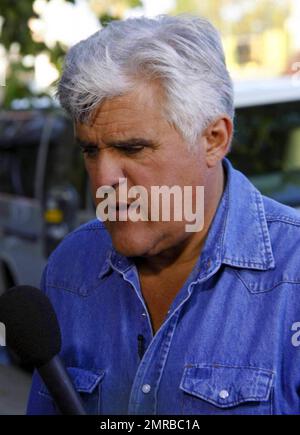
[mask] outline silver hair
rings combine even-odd
[[[128,93],[134,90],[138,82],[158,81],[163,92],[164,98],[162,111],[168,122],[172,123],[188,143],[194,144],[199,133],[217,117],[225,113],[233,120],[234,116],[233,93],[233,85],[226,66],[222,44],[218,32],[206,19],[187,15],[170,16],[161,15],[153,19],[144,17],[132,18],[122,21],[113,21],[101,30],[72,47],[66,55],[63,72],[57,90],[57,95],[61,104],[75,121],[88,122],[93,110],[105,100]]]

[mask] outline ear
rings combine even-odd
[[[206,162],[208,167],[211,168],[213,167],[224,158],[227,153],[229,149],[232,138],[233,130],[233,123],[228,115],[224,114],[215,119],[203,132],[203,137],[205,141],[205,148]]]

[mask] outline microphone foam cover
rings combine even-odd
[[[24,364],[28,364],[39,367],[47,363],[56,355],[60,352],[61,346],[61,334],[56,315],[49,299],[43,292],[36,288],[26,285],[13,287],[0,297],[0,321],[5,325],[6,333],[6,343],[20,358]]]

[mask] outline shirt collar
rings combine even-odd
[[[215,262],[220,262],[232,266],[250,269],[262,270],[266,270],[274,268],[275,264],[264,207],[262,195],[246,177],[240,172],[234,168],[226,157],[223,161],[223,166],[227,176],[226,185],[205,244],[203,252],[204,258],[212,254],[215,258]]]
[[[113,246],[112,246],[108,249],[107,253],[106,258],[101,269],[99,276],[100,279],[109,274],[112,270],[116,270],[118,272],[123,273],[126,271],[130,268],[134,266],[134,264],[132,260],[120,254],[115,250]]]
[[[210,228],[201,254],[195,268],[201,276],[211,274],[223,263],[232,266],[249,269],[264,270],[273,269],[275,265],[267,222],[266,220],[262,195],[242,173],[234,169],[228,159],[224,158],[223,165],[226,175],[226,185]],[[123,273],[135,265],[132,260],[118,253],[112,246],[101,269],[99,277],[103,277],[113,269],[119,272]]]

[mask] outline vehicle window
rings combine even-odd
[[[41,119],[8,119],[2,118],[0,121],[0,192],[5,193],[33,198],[34,194],[35,174],[40,137],[36,132],[37,125]]]
[[[20,196],[32,198],[36,195],[35,188],[37,184],[42,190],[40,198],[44,201],[51,189],[66,190],[73,193],[73,199],[77,197],[79,208],[85,209],[87,201],[87,179],[82,154],[78,146],[74,142],[73,127],[71,121],[60,113],[49,114],[40,112],[19,112],[3,112],[0,116],[0,192]],[[39,159],[41,152],[41,148],[45,148],[45,168],[41,169],[41,163]],[[48,129],[46,143],[43,138],[45,128]]]
[[[56,119],[51,136],[51,141],[49,146],[46,170],[45,191],[46,192],[54,188],[59,188],[72,190],[72,188],[78,197],[79,204],[79,208],[85,208],[86,204],[86,192],[87,176],[86,176],[82,154],[78,146],[74,142],[74,137],[72,123],[66,118],[62,117]]]
[[[236,109],[235,134],[231,151],[228,156],[236,168],[240,170],[247,175],[262,193],[286,204],[293,206],[300,206],[300,101],[274,104]]]

